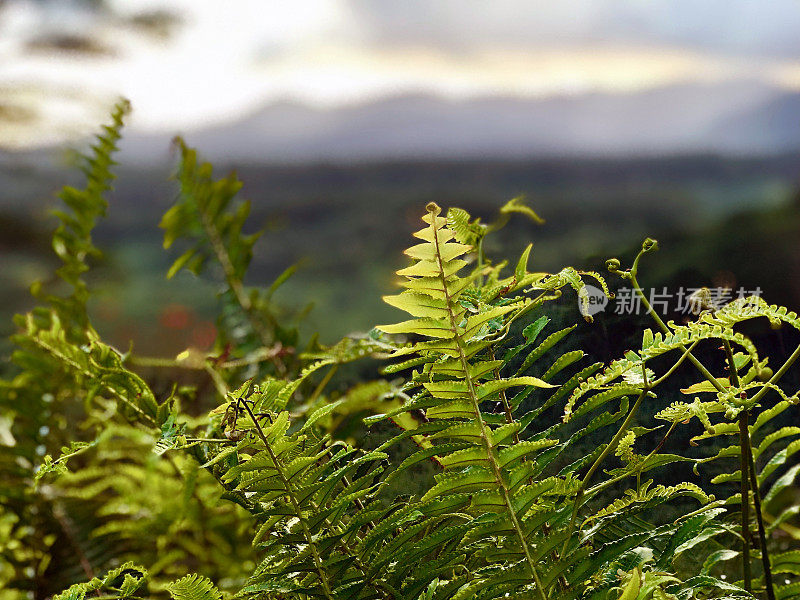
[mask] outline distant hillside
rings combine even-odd
[[[778,152],[797,149],[800,145],[800,93],[788,93],[769,100],[753,108],[739,112],[731,116],[720,118],[711,131],[711,136],[730,149],[741,152]]]
[[[154,165],[169,162],[170,138],[180,132],[209,158],[219,163],[232,162],[253,164],[416,160],[520,159],[594,157],[622,158],[707,153],[746,155],[786,152],[800,149],[800,95],[752,81],[730,81],[717,83],[672,85],[633,93],[590,93],[534,98],[495,96],[455,100],[433,95],[399,95],[346,106],[320,108],[289,101],[270,104],[242,119],[198,130],[144,135],[131,128],[123,141],[122,162]],[[0,164],[25,161],[26,157],[0,153]],[[33,153],[37,165],[42,163],[42,154]]]
[[[341,161],[416,158],[512,158],[558,156],[618,156],[676,154],[707,152],[729,153],[770,152],[800,148],[800,138],[774,123],[791,122],[800,123],[800,106],[786,102],[785,92],[753,82],[730,82],[715,84],[682,84],[627,94],[592,93],[542,98],[490,97],[455,100],[429,95],[402,95],[349,106],[323,109],[290,102],[271,104],[240,121],[187,133],[188,139],[212,158],[252,162],[304,162],[322,160]],[[129,151],[138,157],[153,157],[153,139],[129,139]],[[772,112],[781,111],[777,121]]]
[[[254,251],[252,283],[272,281],[288,264],[300,262],[302,266],[280,294],[300,305],[313,301],[321,308],[310,317],[330,341],[343,334],[392,317],[392,309],[379,300],[394,289],[394,270],[404,265],[402,252],[426,202],[436,201],[445,206],[460,206],[488,219],[504,201],[523,192],[548,223],[539,227],[515,218],[488,250],[492,255],[518,254],[532,239],[536,268],[557,269],[565,263],[603,270],[603,260],[637,247],[646,234],[662,239],[664,251],[686,252],[700,244],[690,260],[659,257],[651,264],[692,266],[686,285],[711,281],[712,268],[723,264],[746,285],[761,285],[773,300],[797,298],[797,219],[781,214],[765,224],[760,234],[755,220],[746,234],[723,231],[719,240],[743,240],[738,253],[723,245],[711,245],[704,235],[715,223],[747,210],[749,216],[788,204],[800,178],[800,153],[754,158],[735,158],[704,155],[629,160],[571,159],[362,162],[358,164],[273,165],[260,164],[218,165],[218,174],[235,165],[244,185],[243,196],[254,201],[248,232],[265,226],[267,232]],[[166,145],[159,149],[159,165],[137,167],[122,159],[107,219],[103,219],[93,237],[108,257],[94,272],[102,292],[97,310],[127,324],[124,331],[107,333],[122,347],[130,336],[152,352],[177,352],[187,341],[159,339],[157,332],[161,311],[174,304],[196,306],[199,320],[214,302],[214,291],[188,275],[165,282],[162,276],[179,249],[164,253],[157,222],[176,196],[176,183],[167,179],[174,164]],[[48,167],[35,160],[29,165],[18,156],[12,161],[0,159],[0,252],[4,260],[0,273],[0,336],[12,332],[10,315],[30,305],[28,285],[54,268],[46,232],[54,223],[45,219],[46,208],[53,205],[55,191],[65,182],[78,183],[80,174],[53,163]],[[768,268],[753,258],[759,252],[770,255]],[[648,274],[647,285],[660,279]],[[317,317],[336,313],[336,320]]]

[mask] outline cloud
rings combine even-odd
[[[405,2],[394,0],[149,0],[105,0],[102,10],[92,10],[93,2],[69,1],[0,0],[0,136],[18,145],[60,140],[90,130],[118,95],[129,96],[135,107],[132,128],[150,131],[185,130],[235,120],[275,100],[294,99],[316,106],[334,107],[381,97],[423,92],[453,98],[500,95],[526,97],[601,92],[623,93],[679,83],[754,80],[791,89],[800,85],[800,1],[782,0],[758,3],[747,0],[451,0]],[[40,126],[10,120],[21,106],[42,112]],[[83,35],[104,52],[64,51],[64,46],[80,49]],[[44,36],[61,43],[35,44]],[[169,35],[155,35],[163,25]]]
[[[349,0],[354,13],[360,18],[372,44],[419,44],[459,52],[467,52],[486,47],[555,47],[595,45],[605,43],[678,47],[715,53],[782,58],[800,58],[800,4],[794,0],[771,0],[767,3],[750,0],[535,0],[438,0],[434,2],[398,2],[394,0]]]

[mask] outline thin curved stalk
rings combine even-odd
[[[625,434],[639,407],[648,390],[644,389],[637,398],[621,427],[600,455],[592,465],[582,480],[580,487],[576,495],[570,520],[567,530],[567,535],[560,554],[562,557],[566,555],[570,540],[574,532],[578,512],[585,494],[586,488],[593,475],[608,455],[616,446]]]
[[[634,270],[632,269],[630,275],[631,282],[634,287],[634,291],[638,295],[648,314],[656,323],[664,333],[671,334],[671,330],[657,314],[642,291],[640,287]],[[710,372],[691,352],[687,352],[686,357],[709,382],[719,391],[725,393],[725,389]]]
[[[513,421],[513,413],[505,390],[500,390],[499,395],[503,407],[506,424],[511,424]],[[499,368],[493,369],[493,375],[496,380],[501,380]],[[520,441],[519,433],[515,432],[513,435],[513,439],[515,443],[519,443]],[[490,360],[495,361],[495,354],[493,348],[490,352]],[[523,456],[523,462],[525,459]]]
[[[204,211],[200,208],[200,220],[219,263],[222,267],[227,282],[236,299],[265,347],[271,347],[274,342],[274,336],[265,326],[260,314],[256,312],[250,298],[246,292],[242,281],[237,276],[227,249],[214,223]],[[277,353],[271,359],[276,369],[280,375],[286,375],[286,367]]]
[[[800,344],[787,359],[777,372],[769,379],[768,384],[771,385],[775,385],[783,376],[792,365],[800,356]],[[755,403],[763,397],[770,388],[767,384],[752,397],[752,402]]]
[[[742,513],[743,535],[745,547],[749,544],[751,534],[745,508],[749,511],[749,498],[744,493],[746,486],[745,480],[749,478],[749,486],[753,494],[755,512],[757,520],[762,561],[766,591],[769,600],[775,600],[770,559],[766,541],[759,489],[748,423],[749,417],[746,409],[740,418],[740,441],[742,492]],[[736,388],[740,387],[740,382],[734,360],[731,345],[727,340],[723,340],[723,345],[728,363],[731,384]],[[746,571],[749,572],[749,548],[746,548],[748,565]],[[743,534],[746,523],[747,535]],[[746,392],[741,393],[746,396]]]
[[[688,348],[686,348],[678,361],[661,377],[654,381],[650,387],[651,390],[656,387],[668,378],[680,367],[690,354],[693,349],[699,343],[699,339],[691,344]]]
[[[641,483],[641,476],[643,467],[647,464],[647,461],[659,451],[664,445],[678,423],[675,420],[670,426],[662,439],[656,447],[643,459],[636,472],[637,486],[637,493],[640,493]]]

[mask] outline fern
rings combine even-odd
[[[799,594],[800,558],[786,540],[800,539],[797,503],[781,503],[799,477],[800,428],[791,424],[799,394],[782,379],[800,355],[800,347],[773,371],[751,340],[735,328],[754,317],[800,329],[797,313],[751,298],[708,309],[686,324],[664,323],[642,299],[660,331],[644,330],[641,344],[607,365],[582,363],[587,353],[575,347],[576,325],[552,327],[547,305],[572,289],[587,321],[587,281],[611,293],[600,274],[568,267],[553,273],[529,272],[530,244],[516,260],[495,262],[484,253],[484,240],[516,213],[541,221],[519,198],[511,201],[486,225],[462,209],[442,210],[429,203],[407,267],[398,272],[405,290],[384,300],[411,316],[325,348],[314,339],[303,345],[273,304],[272,292],[291,274],[291,267],[267,290],[244,286],[258,234],[243,234],[250,205],[237,199],[241,185],[233,175],[216,180],[210,167],[180,140],[179,199],[164,217],[165,245],[187,244],[167,275],[185,269],[203,275],[214,260],[224,276],[218,344],[208,356],[190,348],[173,360],[119,352],[101,340],[86,312],[88,258],[100,252],[91,243],[91,229],[105,210],[112,156],[126,106],[120,105],[88,160],[86,190],[66,190],[55,242],[67,295],[36,293],[44,305],[17,320],[17,376],[1,384],[3,406],[12,408],[14,446],[0,446],[0,476],[12,483],[0,491],[1,583],[46,597],[71,584],[58,600],[100,597],[219,600],[223,597],[346,600],[693,598],[790,598]],[[199,370],[209,389],[154,385],[151,368]],[[382,378],[352,379],[351,364],[368,357],[389,361]],[[637,285],[639,260],[658,246],[648,239],[629,270],[610,260],[609,269]],[[681,463],[694,463],[696,473],[714,468],[710,488],[675,476]],[[666,391],[679,369],[692,366],[703,378],[690,386]],[[364,416],[371,438],[344,441],[354,418]],[[671,443],[674,430],[694,426],[690,450]],[[727,371],[704,366],[720,345]],[[414,471],[434,474],[408,485]],[[64,433],[39,433],[64,422]],[[653,427],[647,416],[668,425]]]
[[[91,444],[91,438],[70,439],[74,432],[62,431],[63,415],[73,413],[85,393],[80,380],[45,348],[34,340],[48,337],[56,329],[64,352],[75,353],[87,342],[86,328],[89,322],[86,305],[91,290],[84,276],[92,260],[100,257],[100,251],[92,242],[92,230],[106,211],[108,193],[114,178],[111,168],[124,119],[130,108],[125,100],[115,106],[109,123],[95,139],[87,155],[80,158],[80,167],[85,177],[83,187],[65,187],[59,195],[60,207],[52,212],[58,221],[51,246],[62,263],[56,273],[61,285],[51,286],[36,282],[30,289],[40,304],[30,314],[15,316],[15,322],[22,332],[12,338],[16,346],[12,359],[16,367],[8,380],[0,381],[0,408],[11,421],[10,430],[16,443],[0,446],[0,476],[4,483],[0,492],[0,520],[14,523],[7,546],[9,552],[0,559],[0,572],[11,573],[11,583],[0,574],[0,586],[32,588],[53,593],[79,576],[83,578],[94,573],[80,541],[84,533],[79,525],[71,524],[58,502],[33,488],[34,474],[38,468],[64,470],[63,462],[43,462],[42,450],[53,452],[63,446],[70,452],[79,452]],[[50,556],[52,548],[58,544],[73,550],[64,554],[63,573],[58,572],[61,557]],[[49,582],[42,577],[47,564],[53,573]]]
[[[741,554],[731,550],[708,556],[704,573],[720,556],[740,558],[744,590],[751,593],[755,586],[762,585],[768,598],[775,598],[783,589],[773,581],[768,532],[764,522],[761,487],[766,479],[800,448],[800,441],[790,443],[771,458],[761,470],[757,470],[756,459],[766,453],[773,444],[798,434],[792,427],[784,428],[758,439],[754,437],[763,424],[797,402],[797,394],[790,396],[777,384],[800,354],[800,345],[776,372],[766,367],[767,361],[759,359],[755,346],[749,339],[733,329],[739,323],[757,317],[765,317],[774,327],[784,322],[798,327],[797,315],[785,308],[770,305],[759,298],[741,298],[723,307],[707,306],[695,322],[679,327],[672,322],[665,324],[641,295],[645,307],[665,335],[645,332],[642,351],[612,365],[602,377],[590,382],[576,396],[605,386],[634,366],[644,367],[644,360],[660,354],[662,350],[682,350],[681,360],[651,385],[644,381],[641,389],[647,392],[670,376],[685,357],[706,380],[681,390],[685,394],[714,394],[714,399],[701,400],[698,396],[692,403],[675,402],[655,416],[672,422],[672,426],[698,418],[706,432],[691,439],[693,444],[705,439],[738,434],[739,445],[726,445],[715,454],[698,460],[698,465],[728,458],[737,458],[740,470],[715,476],[711,483],[739,482],[739,492],[724,497],[723,504],[740,508],[738,516],[742,548]],[[726,377],[716,377],[691,352],[703,340],[721,340],[727,368]],[[646,240],[630,271],[620,271],[619,261],[609,261],[609,269],[631,280],[635,289],[640,290],[637,277],[639,259],[646,253],[658,248],[654,240]],[[756,529],[763,576],[761,581],[752,579],[752,547]],[[755,424],[750,425],[751,413],[763,407],[760,402],[770,391],[779,397],[778,404],[757,414]],[[795,476],[790,470],[780,481],[782,487]],[[745,354],[734,353],[731,342],[743,347]],[[755,516],[755,528],[751,522],[751,515]],[[767,497],[772,499],[773,494],[767,491]]]
[[[256,517],[258,525],[253,543],[263,550],[265,557],[243,591],[247,594],[281,590],[305,593],[314,597],[337,598],[349,593],[356,597],[358,589],[366,585],[367,569],[351,548],[367,524],[359,519],[359,513],[366,510],[376,491],[374,479],[384,470],[380,463],[388,456],[378,451],[359,455],[352,449],[315,434],[312,424],[319,419],[312,414],[305,426],[291,435],[288,412],[280,411],[282,392],[292,384],[284,384],[275,395],[276,385],[250,391],[250,383],[229,396],[231,401],[222,414],[219,426],[241,431],[242,437],[233,450],[227,448],[209,456],[205,464],[226,487],[231,498],[240,503]]]
[[[562,589],[582,582],[569,571],[585,557],[588,545],[572,546],[565,516],[579,484],[574,478],[580,463],[557,475],[544,476],[544,469],[582,435],[620,419],[606,413],[563,443],[551,438],[564,427],[555,426],[524,441],[520,437],[537,414],[564,397],[579,384],[575,378],[519,420],[514,415],[532,390],[546,390],[557,373],[584,356],[581,352],[565,353],[543,371],[542,378],[524,374],[571,330],[567,329],[552,335],[526,354],[514,376],[502,378],[500,372],[533,342],[547,321],[541,319],[526,329],[527,343],[506,352],[506,360],[494,360],[492,344],[519,316],[543,300],[541,294],[536,300],[510,297],[500,299],[490,291],[488,297],[496,302],[483,304],[485,288],[495,286],[500,277],[490,277],[482,282],[476,278],[483,266],[463,277],[458,272],[467,265],[460,257],[471,250],[459,241],[467,238],[448,227],[434,204],[423,219],[429,226],[413,235],[425,242],[406,251],[417,263],[397,273],[407,278],[403,285],[408,291],[384,300],[417,318],[394,325],[379,326],[387,334],[417,334],[423,340],[398,347],[393,356],[417,356],[400,364],[405,368],[423,366],[411,376],[421,391],[407,402],[406,411],[424,410],[426,422],[398,436],[423,438],[422,449],[399,466],[400,471],[432,456],[444,470],[414,509],[420,513],[419,527],[431,527],[437,517],[427,516],[430,502],[452,501],[475,520],[450,527],[443,540],[453,545],[453,536],[462,536],[486,563],[476,571],[472,583],[463,583],[454,597],[501,597],[510,591],[532,593],[547,597],[554,587]],[[567,270],[556,276],[535,275],[534,291],[554,292],[565,286],[582,289],[578,271]],[[507,391],[521,386],[526,390],[512,400],[505,397]],[[507,570],[498,571],[498,560],[511,561],[512,577]],[[609,513],[619,517],[631,503],[610,508]],[[501,415],[487,409],[487,403],[500,401]],[[497,538],[503,552],[490,551],[490,540]],[[530,277],[526,271],[514,274],[517,280]],[[559,557],[556,545],[568,544]],[[464,213],[456,214],[464,229]],[[419,587],[430,585],[431,581],[421,581]]]
[[[108,572],[103,578],[94,578],[88,582],[74,585],[60,594],[53,596],[53,600],[83,600],[89,592],[97,592],[99,597],[101,591],[105,592],[107,597],[112,597],[126,598],[140,595],[147,583],[147,571],[131,563],[127,563]]]
[[[90,582],[76,584],[59,594],[53,596],[53,600],[82,600],[91,592],[96,592],[99,597],[108,598],[137,598],[148,597],[147,591],[149,574],[146,570],[130,562],[125,564],[106,573],[103,578],[93,578]],[[222,600],[222,595],[212,583],[206,578],[195,575],[188,575],[165,586],[172,600]]]
[[[86,261],[90,257],[98,257],[101,253],[92,243],[91,233],[99,218],[105,215],[108,204],[106,196],[115,177],[110,169],[114,164],[113,155],[116,151],[124,119],[130,110],[130,104],[123,100],[116,105],[111,115],[111,124],[103,126],[103,133],[97,135],[90,154],[81,158],[81,168],[86,178],[86,186],[82,189],[65,186],[58,196],[66,208],[53,210],[53,214],[60,222],[53,235],[52,248],[63,263],[56,274],[73,289],[67,297],[44,293],[40,284],[34,284],[33,294],[51,305],[63,321],[75,327],[70,333],[80,340],[80,332],[88,323],[86,304],[89,298],[89,288],[81,276],[90,268]]]
[[[173,600],[221,600],[222,596],[213,584],[206,578],[195,575],[187,575],[187,576],[168,585],[167,589]]]
[[[252,368],[269,361],[280,376],[287,374],[286,358],[296,341],[296,332],[279,323],[275,316],[276,309],[272,301],[272,294],[294,273],[295,267],[288,268],[266,289],[244,287],[244,278],[253,255],[253,247],[262,235],[261,231],[245,235],[242,231],[250,212],[249,201],[234,203],[243,184],[233,175],[214,180],[212,165],[199,161],[196,151],[186,146],[182,139],[177,138],[175,142],[180,152],[180,162],[176,178],[180,186],[180,200],[163,215],[160,225],[164,230],[164,248],[170,248],[177,240],[185,240],[190,245],[173,263],[166,276],[170,278],[183,269],[199,275],[211,259],[217,262],[224,276],[225,287],[221,295],[224,301],[222,313],[218,321],[220,337],[217,342],[217,351],[232,354],[233,362],[250,368],[246,375],[252,376],[258,373]]]

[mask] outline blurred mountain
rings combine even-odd
[[[536,156],[671,154],[706,152],[759,153],[800,148],[800,96],[787,95],[781,90],[750,81],[713,84],[683,84],[627,94],[594,93],[546,98],[493,97],[453,100],[431,95],[403,95],[350,106],[323,109],[290,102],[274,103],[240,121],[189,133],[189,140],[212,158],[254,162],[271,161],[347,160],[415,158],[512,158]]]
[[[738,152],[778,152],[797,149],[800,144],[800,93],[784,93],[753,108],[739,112],[731,116],[719,119],[717,124],[711,128],[711,136],[724,146]]]
[[[403,95],[336,107],[323,108],[287,101],[272,103],[241,119],[202,129],[183,132],[189,142],[215,163],[288,163],[417,160],[504,159],[598,157],[622,158],[688,154],[759,155],[800,150],[800,95],[752,81],[730,81],[711,84],[681,84],[631,93],[594,93],[528,98],[496,96],[456,100],[433,95]],[[123,164],[161,165],[170,162],[170,139],[176,131],[145,135],[130,129],[123,141]],[[0,153],[0,164],[42,164],[42,152],[14,156]]]

